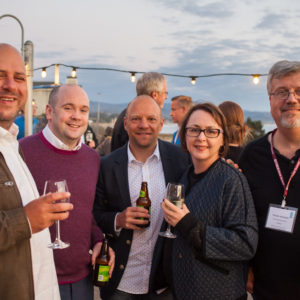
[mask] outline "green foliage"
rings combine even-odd
[[[249,116],[246,121],[246,125],[251,129],[251,133],[249,138],[248,141],[258,138],[264,135],[265,133],[262,122],[260,120],[256,121],[253,121]]]

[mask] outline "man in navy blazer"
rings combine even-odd
[[[116,258],[114,271],[108,286],[101,289],[101,299],[156,299],[155,293],[149,290],[149,281],[154,249],[163,219],[161,206],[167,182],[177,182],[188,165],[188,157],[179,147],[158,139],[158,135],[162,127],[163,123],[160,107],[150,96],[143,95],[135,98],[128,106],[124,120],[124,124],[129,136],[129,142],[103,159],[101,164],[94,206],[94,215],[96,221],[108,238],[111,246],[115,250]],[[151,201],[151,216],[144,208],[136,207],[135,202],[138,198],[142,180],[148,182],[149,194]],[[151,221],[149,228],[141,228],[137,225],[146,224],[149,217]]]

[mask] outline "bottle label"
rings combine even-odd
[[[100,264],[97,278],[98,283],[99,282],[108,282],[109,280],[109,272],[110,268],[109,266],[101,265]]]
[[[140,193],[139,197],[145,197],[145,191],[141,190]]]

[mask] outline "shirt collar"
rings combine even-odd
[[[82,139],[80,139],[79,143],[73,149],[69,149],[69,147],[58,138],[56,137],[47,124],[43,131],[42,130],[44,136],[49,143],[56,148],[63,150],[72,151],[76,151],[80,149],[82,144]]]
[[[16,140],[17,138],[18,133],[19,131],[19,127],[14,123],[13,123],[8,130],[7,130],[0,126],[0,136],[1,138],[5,138],[7,135],[7,137],[11,137]]]
[[[139,161],[135,158],[135,157],[131,151],[129,146],[130,142],[128,142],[127,149],[128,159],[128,163],[137,162]],[[157,141],[157,144],[153,152],[147,159],[147,161],[153,157],[156,157],[159,162],[160,159],[159,144]]]

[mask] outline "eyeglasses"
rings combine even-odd
[[[214,128],[211,128],[201,129],[197,127],[188,127],[186,128],[185,129],[186,135],[190,137],[197,137],[203,132],[206,137],[209,138],[216,138],[221,134],[219,133],[223,133],[223,130]]]
[[[300,100],[300,89],[294,90],[295,91],[290,91],[286,89],[279,89],[279,90],[269,94],[273,96],[277,99],[280,100],[285,100],[289,98],[290,94],[293,94],[296,99],[299,100]]]

